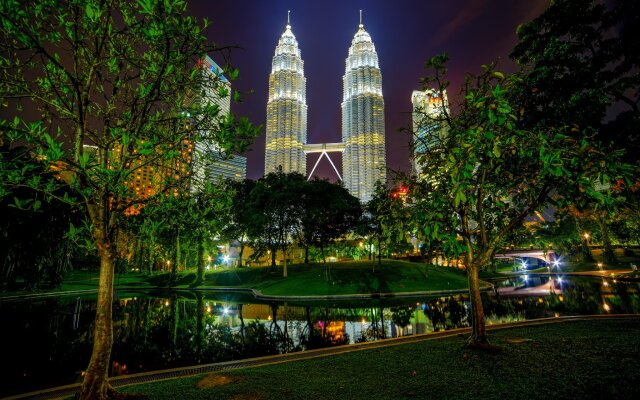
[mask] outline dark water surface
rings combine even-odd
[[[119,292],[114,307],[114,341],[111,370],[111,376],[204,363],[208,363],[275,354],[444,330],[468,326],[470,306],[466,296],[425,297],[334,302],[264,302],[244,293],[202,291],[144,292]],[[95,303],[95,296],[77,297],[56,297],[15,301],[0,301],[0,314],[2,321],[0,347],[0,397],[55,386],[79,382],[90,357]],[[617,282],[612,279],[595,278],[533,277],[494,281],[497,291],[483,295],[488,325],[553,316],[610,313],[640,313],[640,286],[636,283]]]

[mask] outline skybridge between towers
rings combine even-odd
[[[340,181],[342,181],[342,177],[340,173],[331,159],[328,153],[333,153],[338,152],[343,153],[345,149],[345,143],[324,143],[320,144],[303,144],[303,151],[305,155],[316,153],[321,153],[317,160],[313,168],[308,176],[308,180],[311,179],[320,161],[324,157],[326,157],[336,173]]]

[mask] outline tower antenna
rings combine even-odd
[[[287,25],[290,25],[290,10],[288,10],[287,21]]]
[[[361,27],[363,26],[362,21],[362,10],[359,10],[360,14],[360,27]]]

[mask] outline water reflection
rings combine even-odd
[[[111,370],[111,376],[200,363],[208,363],[312,349],[450,329],[468,326],[470,309],[466,296],[358,301],[353,302],[275,303],[261,302],[243,293],[215,293],[200,291],[186,292],[120,293],[114,305],[114,341]],[[62,297],[18,302],[0,302],[0,312],[4,319],[0,352],[4,355],[0,368],[1,379],[0,396],[79,381],[90,356],[95,302],[93,298]],[[488,325],[529,319],[564,315],[610,313],[640,313],[640,301],[637,284],[629,284],[608,279],[531,276],[495,282],[497,290],[483,295]]]

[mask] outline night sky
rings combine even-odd
[[[411,119],[411,92],[419,88],[419,79],[424,75],[423,64],[429,57],[444,52],[449,54],[450,103],[455,104],[465,72],[480,72],[480,65],[500,59],[500,68],[507,71],[516,68],[507,57],[516,42],[515,32],[518,25],[539,16],[550,0],[448,0],[442,1],[420,0],[327,0],[323,1],[281,0],[239,0],[224,2],[190,0],[190,14],[210,19],[212,24],[208,32],[210,40],[220,46],[236,45],[242,49],[233,50],[231,63],[241,71],[238,80],[233,82],[233,88],[247,93],[241,103],[232,103],[232,111],[263,127],[261,136],[256,139],[247,157],[247,178],[258,179],[264,174],[264,131],[269,74],[276,44],[286,25],[287,10],[291,10],[291,26],[300,46],[307,80],[308,143],[341,142],[341,126],[342,77],[345,71],[345,57],[358,26],[359,10],[363,9],[363,23],[372,38],[378,53],[382,75],[385,106],[387,167],[397,170],[409,170],[409,134],[399,132],[400,128],[409,126]],[[335,175],[326,159],[322,160],[317,175],[335,180]],[[308,172],[313,167],[318,155],[312,155],[307,158]],[[340,153],[334,153],[331,158],[341,166]],[[220,55],[210,54],[215,61],[223,65]]]

